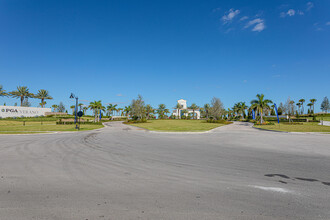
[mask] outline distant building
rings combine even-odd
[[[180,117],[184,115],[187,116],[189,115],[187,114],[193,114],[193,111],[195,115],[196,120],[197,119],[200,119],[200,111],[199,109],[194,111],[192,110],[193,109],[188,109],[187,106],[187,101],[183,99],[181,99],[176,102],[181,105],[181,109],[177,109],[173,110],[173,115],[177,117],[180,116]],[[185,112],[182,110],[187,110],[187,113],[183,113]]]

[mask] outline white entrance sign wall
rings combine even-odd
[[[26,117],[45,116],[46,111],[47,112],[51,112],[51,108],[46,108],[28,107],[9,106],[0,106],[0,116],[1,118],[16,117]]]

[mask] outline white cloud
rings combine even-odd
[[[222,18],[223,23],[225,24],[233,20],[235,16],[237,16],[240,12],[240,10],[237,10],[231,9],[226,13],[225,14]]]
[[[294,11],[296,10],[290,9],[289,9],[287,13],[288,16],[294,16],[296,12]]]
[[[252,30],[252,31],[256,31],[260,32],[264,30],[265,29],[265,25],[262,21],[261,23],[258,23]]]
[[[115,96],[121,97],[124,96],[124,95],[120,93]]]
[[[327,24],[325,25],[329,26],[330,25],[330,21],[325,23]]]
[[[306,11],[307,11],[311,10],[314,6],[315,5],[311,2],[309,2],[305,5],[307,6]]]
[[[246,20],[250,17],[247,16],[244,16],[239,20],[242,21]]]
[[[260,32],[262,31],[266,28],[265,23],[263,19],[258,18],[253,20],[252,20],[247,23],[244,28],[250,28],[248,27],[255,26],[252,29],[252,31],[256,31]]]
[[[299,10],[297,12],[298,15],[304,15],[304,12]]]

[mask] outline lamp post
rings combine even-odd
[[[76,124],[76,129],[78,129],[77,120],[77,112],[78,108],[77,110],[78,106],[78,97],[76,96],[72,93],[71,92],[70,98],[72,99],[76,99],[75,112],[75,119],[74,123]]]

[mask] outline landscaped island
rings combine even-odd
[[[268,130],[272,130],[288,132],[330,132],[330,126],[323,126],[318,124],[320,123],[316,122],[312,122],[304,123],[306,122],[302,123],[283,123],[277,124],[279,123],[274,123],[274,125],[255,125],[254,127]]]
[[[138,127],[147,129],[152,131],[173,132],[200,132],[207,131],[224,125],[226,124],[218,123],[208,123],[204,120],[149,120],[145,123],[131,123],[133,124],[127,123],[129,124]]]

